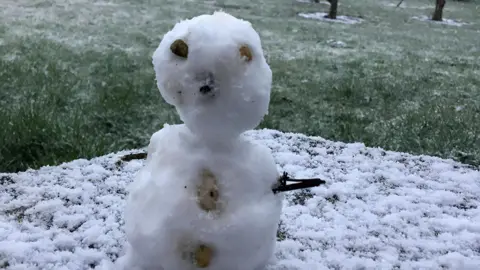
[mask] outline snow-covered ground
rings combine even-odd
[[[467,24],[467,23],[451,19],[445,19],[445,18],[441,21],[435,21],[431,20],[431,17],[425,16],[414,16],[413,19],[416,19],[421,21],[434,23],[438,24],[442,24],[456,26],[462,26]]]
[[[302,3],[308,3],[323,4],[329,5],[331,4],[327,1],[319,1],[319,3],[316,3],[312,0],[296,0],[297,2]]]
[[[430,10],[434,8],[434,6],[432,5],[420,5],[417,3],[408,3],[405,1],[400,4],[400,6],[398,6],[398,2],[400,2],[400,0],[396,3],[385,3],[386,6],[398,8],[409,8],[413,9],[426,10],[426,9]]]
[[[248,136],[272,148],[279,171],[285,171],[298,178],[319,177],[327,180],[327,185],[305,191],[290,193],[285,200],[275,261],[269,270],[366,269],[478,269],[480,262],[480,172],[470,167],[448,160],[425,156],[416,156],[366,147],[362,144],[347,144],[270,130],[248,131]],[[123,155],[137,151],[125,151],[89,160],[78,160],[55,167],[46,167],[16,174],[0,174],[0,269],[27,269],[60,270],[101,269],[103,260],[114,260],[121,254],[124,238],[122,217],[126,188],[142,165],[144,160],[134,160],[122,163],[118,162]]]
[[[346,16],[337,16],[337,19],[331,19],[326,17],[328,14],[324,12],[317,12],[313,13],[299,13],[298,15],[301,17],[309,19],[313,19],[325,21],[334,22],[339,22],[347,24],[353,24],[360,23],[363,19]]]

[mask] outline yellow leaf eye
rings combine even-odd
[[[183,40],[179,39],[177,39],[171,44],[170,49],[172,52],[173,53],[178,56],[183,58],[187,58],[188,56],[188,45]]]
[[[242,45],[239,50],[241,57],[246,59],[248,63],[249,62],[253,59],[252,53],[250,49],[247,45]]]

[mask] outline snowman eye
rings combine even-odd
[[[247,62],[250,62],[252,59],[253,58],[252,53],[250,49],[247,45],[242,45],[239,50],[240,54],[241,57],[245,59],[246,59]]]
[[[178,56],[183,58],[187,58],[188,54],[188,45],[183,40],[179,39],[177,39],[171,44],[170,49],[172,52],[174,54]]]

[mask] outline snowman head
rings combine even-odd
[[[174,106],[185,124],[193,132],[205,138],[214,140],[234,137],[247,130],[255,128],[268,112],[272,79],[272,72],[263,54],[260,38],[249,22],[236,18],[224,12],[216,12],[211,15],[203,15],[177,23],[172,30],[165,34],[159,46],[154,53],[153,62],[158,87],[164,100]]]

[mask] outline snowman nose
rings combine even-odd
[[[200,90],[199,88],[200,93],[205,94],[207,94],[212,91],[211,87],[208,85],[204,85],[200,87]]]
[[[215,81],[214,76],[211,72],[207,72],[200,75],[200,73],[198,76],[201,82],[203,82],[203,84],[199,89],[199,90],[202,95],[206,95],[211,93],[214,92],[215,88]]]

